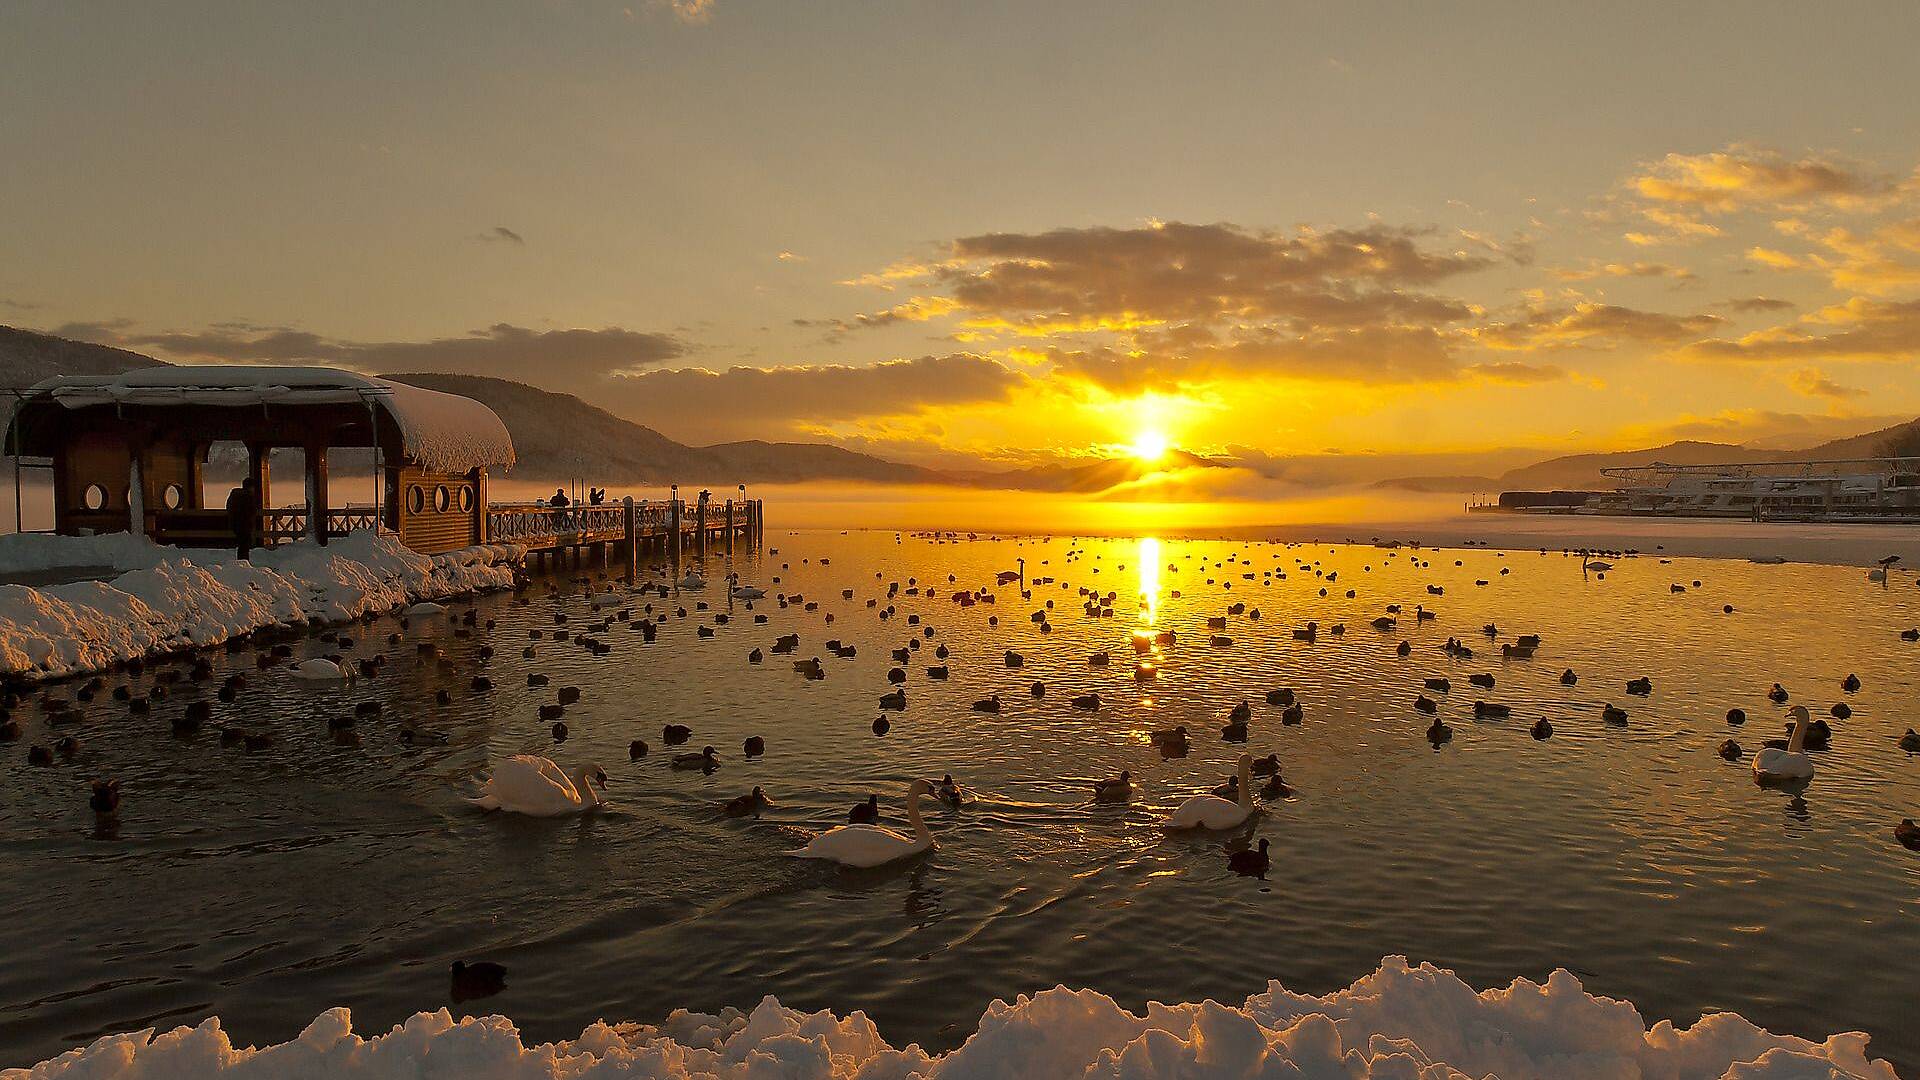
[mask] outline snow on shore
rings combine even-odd
[[[0,584],[0,676],[39,680],[101,669],[128,658],[186,647],[206,647],[264,627],[312,622],[338,622],[428,599],[510,585],[523,551],[511,545],[485,545],[429,557],[412,551],[390,534],[359,530],[322,547],[308,541],[256,551],[251,562],[240,562],[230,554],[159,547],[135,538],[52,538],[92,546],[83,556],[117,567],[137,565],[109,581],[82,581],[42,588]]]
[[[1275,983],[1237,1008],[1219,1004],[1150,1005],[1142,1018],[1099,993],[1058,988],[987,1008],[972,1039],[950,1054],[932,1058],[916,1046],[893,1050],[864,1014],[801,1013],[766,997],[751,1013],[675,1013],[659,1026],[595,1023],[572,1041],[526,1047],[511,1022],[500,1016],[455,1021],[447,1011],[417,1014],[383,1036],[356,1037],[346,1008],[325,1011],[295,1040],[262,1049],[234,1047],[216,1019],[156,1036],[152,1030],[103,1038],[31,1068],[0,1071],[0,1080],[184,1080],[203,1077],[391,1078],[458,1077],[467,1080],[630,1077],[694,1080],[1280,1080],[1286,1078],[1441,1080],[1548,1078],[1555,1080],[1795,1080],[1799,1078],[1896,1080],[1890,1064],[1866,1058],[1866,1036],[1842,1033],[1819,1043],[1767,1033],[1735,1014],[1711,1014],[1684,1032],[1663,1021],[1649,1029],[1630,1003],[1588,996],[1570,973],[1557,970],[1544,986],[1518,979],[1508,988],[1476,993],[1450,972],[1388,956],[1375,973],[1326,998],[1294,994]]]

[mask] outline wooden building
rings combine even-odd
[[[52,468],[55,532],[78,535],[139,529],[160,543],[223,547],[234,540],[225,509],[228,487],[208,493],[202,478],[214,443],[244,445],[248,472],[258,481],[263,510],[258,536],[264,545],[305,535],[324,545],[329,537],[378,524],[427,554],[488,542],[487,468],[512,465],[515,453],[506,427],[491,409],[471,399],[335,369],[282,367],[168,366],[104,376],[61,376],[22,391],[8,426],[5,449],[16,458],[43,458]],[[371,506],[335,507],[329,500],[329,452],[341,448],[370,449],[379,480]],[[295,509],[273,509],[270,451],[282,447],[303,451],[302,499]]]

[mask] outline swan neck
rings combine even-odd
[[[911,791],[908,797],[906,810],[908,819],[916,840],[923,843],[931,841],[930,833],[924,822],[919,809],[919,802],[920,796],[918,791]]]
[[[1803,752],[1810,722],[1796,719],[1793,724],[1793,728],[1790,738],[1788,748],[1789,752],[1796,753]]]
[[[1243,758],[1239,765],[1238,801],[1240,806],[1251,809],[1253,803],[1253,796],[1249,763]]]
[[[574,778],[574,785],[583,807],[591,807],[599,805],[600,799],[590,779],[590,770],[584,767],[576,771]]]

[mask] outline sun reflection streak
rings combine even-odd
[[[1156,625],[1161,583],[1161,542],[1155,537],[1143,537],[1138,540],[1137,557],[1139,580],[1140,620],[1144,626],[1151,628]]]

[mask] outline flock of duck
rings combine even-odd
[[[883,736],[890,730],[889,714],[907,709],[907,665],[937,634],[921,612],[901,610],[945,599],[958,610],[999,609],[996,588],[1017,584],[1020,601],[1032,604],[1035,589],[1060,583],[1045,575],[1028,580],[1023,559],[1019,569],[996,574],[993,586],[935,589],[910,578],[889,583],[864,603],[879,622],[903,624],[909,637],[892,654],[872,731]],[[923,797],[959,807],[968,795],[949,773],[937,781],[913,780],[905,792],[906,832],[883,826],[876,794],[850,808],[847,822],[819,833],[788,855],[865,869],[913,857],[936,846],[919,808]],[[565,770],[549,757],[528,752],[496,762],[469,802],[480,809],[549,818],[602,807],[608,772],[591,761]],[[155,669],[144,693],[127,680],[109,690],[105,676],[90,677],[68,697],[49,690],[38,701],[50,730],[77,720],[79,708],[105,692],[140,716],[174,693],[190,699],[171,721],[175,734],[190,736],[212,720],[212,706],[197,692],[215,673],[207,656],[186,653],[123,665],[124,676]],[[666,620],[691,615],[662,582],[626,588],[582,578],[588,610],[584,623],[569,625],[575,614],[556,609],[553,630],[531,629],[521,658],[532,661],[543,639],[605,657],[613,648],[604,636],[623,623],[650,643]],[[1166,830],[1240,830],[1269,802],[1291,797],[1278,754],[1241,754],[1226,783],[1183,800],[1160,821]],[[390,661],[386,650],[354,659],[352,631],[338,627],[315,631],[335,652],[296,661],[291,639],[269,635],[227,643],[229,652],[255,651],[255,666],[263,674],[278,668],[302,683],[337,684],[378,678]],[[1783,738],[1766,740],[1749,761],[1753,778],[1764,785],[1806,784],[1834,734],[1830,723],[1793,704]],[[386,645],[404,650],[404,630],[419,622],[451,623],[456,638],[493,632],[474,607],[457,616],[439,603],[407,607]],[[816,601],[734,581],[725,594],[758,626],[769,621],[754,605],[762,601],[835,620]],[[1131,634],[1134,682],[1150,683],[1158,678],[1157,659],[1180,640],[1174,630],[1150,626]],[[1454,690],[1447,677],[1429,677],[1409,703],[1416,712],[1433,716],[1424,736],[1436,751],[1454,738],[1435,697]],[[1286,580],[1288,567],[1256,568],[1236,554],[1213,562],[1225,589],[1240,584]],[[565,709],[581,699],[580,688],[561,685],[539,711],[557,745],[569,738]],[[1258,623],[1260,608],[1237,601],[1206,621],[1208,648],[1230,648],[1229,618]],[[28,747],[28,764],[49,767],[82,754],[77,734]],[[1219,733],[1225,743],[1248,743],[1255,710],[1248,699],[1229,708]],[[1130,770],[1091,784],[1093,803],[1127,803],[1137,790]],[[1149,740],[1164,760],[1185,757],[1195,736],[1184,725],[1150,733]],[[119,813],[122,786],[110,777],[93,780],[88,804],[103,821]],[[221,745],[264,751],[274,745],[271,733],[232,724],[220,727]],[[1423,602],[1408,610],[1392,603],[1369,625],[1391,634],[1407,616],[1417,625],[1438,618]],[[464,673],[435,643],[414,642],[415,665],[456,679]],[[1075,600],[1088,619],[1111,618],[1118,592],[1081,586]],[[21,690],[0,693],[0,743],[20,740]],[[1284,727],[1302,724],[1306,707],[1289,688],[1263,692]],[[716,747],[672,754],[670,768],[712,774],[722,765]],[[336,740],[357,741],[356,719],[381,715],[380,701],[360,701],[352,714],[327,721]],[[756,816],[775,803],[757,786],[720,807],[728,816]],[[480,643],[465,693],[488,694],[495,648]],[[1339,572],[1296,557],[1290,570],[1312,576],[1322,598],[1339,589]],[[1265,877],[1268,843],[1230,854],[1232,871]],[[800,636],[793,632],[747,654],[749,664],[798,653]],[[1499,643],[1502,659],[1531,659],[1543,640],[1530,633]],[[955,658],[945,644],[937,644],[924,671],[928,682],[947,681]],[[1345,636],[1346,626],[1308,623],[1291,631],[1297,642]],[[736,616],[694,601],[703,639]],[[396,732],[403,743],[443,741],[444,737],[409,719]],[[1510,706],[1475,699],[1471,715],[1482,722],[1509,719]],[[217,699],[232,704],[247,686],[247,677],[234,673],[218,684]],[[1047,600],[1027,617],[1040,634],[1051,634],[1056,602]],[[810,680],[827,677],[819,656],[790,660],[795,673]],[[668,723],[660,732],[667,747],[686,745],[694,734],[690,726]],[[1096,689],[1067,698],[1075,710],[1100,710],[1109,704]],[[1899,843],[1920,851],[1920,828],[1909,818],[1894,828]],[[1474,646],[1450,636],[1440,650],[1454,661],[1474,658]],[[1604,574],[1614,567],[1594,552],[1579,552],[1582,574]],[[1626,725],[1628,710],[1608,701],[1599,712],[1604,725]],[[853,643],[829,638],[823,648],[842,659],[857,655]],[[999,692],[972,703],[976,712],[999,713],[1004,703]],[[1650,697],[1652,681],[1642,676],[1624,684],[1628,696]],[[1735,762],[1748,756],[1730,737],[1718,745],[1719,756]],[[742,743],[745,758],[765,755],[766,739],[755,734]],[[1008,648],[999,660],[1009,672],[1025,667],[1024,654]],[[690,593],[705,588],[707,580],[692,572],[674,583]],[[1110,649],[1086,657],[1089,669],[1116,666]],[[1554,725],[1542,717],[1528,728],[1534,739],[1551,739]],[[1476,672],[1466,681],[1477,690],[1494,689],[1494,675]],[[628,758],[636,762],[651,753],[644,739],[632,740]],[[1908,728],[1899,745],[1920,754],[1920,734]],[[1838,685],[1849,696],[1862,690],[1862,680],[1850,673]],[[528,605],[535,582],[522,579],[514,603]],[[1841,699],[1827,711],[1833,720],[1846,720],[1852,709]],[[549,582],[548,597],[560,602],[578,594]],[[433,691],[436,704],[450,705],[453,691],[444,683]],[[1050,692],[1044,681],[1031,681],[1025,692],[1037,700]],[[1766,696],[1785,706],[1790,694],[1776,682]],[[1398,657],[1410,657],[1413,643],[1403,637],[1391,647]],[[529,672],[528,688],[548,688],[549,675]],[[1745,713],[1736,707],[1725,716],[1729,725],[1745,724]],[[1491,644],[1504,635],[1490,623],[1481,630]],[[1559,677],[1569,687],[1580,679],[1570,668]],[[1083,549],[1071,549],[1063,562],[1084,559]],[[1442,586],[1426,585],[1427,597],[1444,596]],[[1400,554],[1397,545],[1383,545],[1388,560]],[[1415,548],[1413,566],[1429,567]]]

